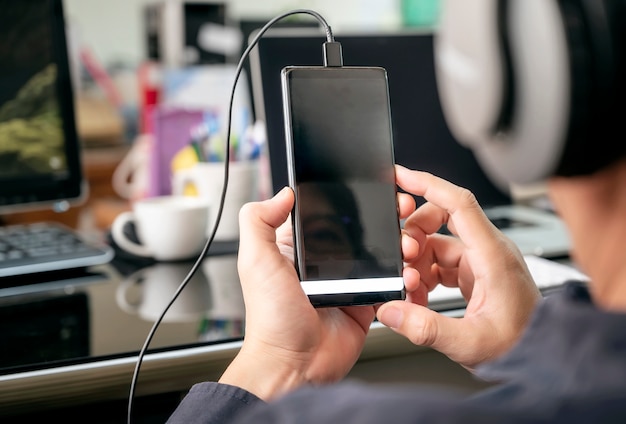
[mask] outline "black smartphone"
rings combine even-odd
[[[295,193],[295,203],[292,215],[295,261],[302,287],[315,307],[372,304],[404,298],[405,292],[402,274],[401,232],[397,204],[392,129],[387,74],[383,67],[314,67],[290,66],[281,71],[289,183]]]

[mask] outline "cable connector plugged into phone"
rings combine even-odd
[[[323,61],[325,67],[342,67],[343,65],[342,48],[340,43],[335,41],[328,41],[323,44]]]

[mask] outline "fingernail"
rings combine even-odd
[[[383,324],[391,328],[398,328],[402,325],[403,319],[403,311],[395,307],[391,306],[385,309],[381,315],[380,320]]]
[[[287,187],[283,187],[277,194],[277,196],[284,197],[291,189],[290,187],[286,186]]]

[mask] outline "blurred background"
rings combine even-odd
[[[438,10],[438,0],[343,0],[339,2],[331,0],[268,0],[264,1],[252,0],[227,0],[222,2],[227,8],[227,16],[236,27],[238,20],[267,20],[280,13],[297,8],[309,8],[321,13],[335,30],[343,30],[353,28],[381,29],[398,28],[404,24],[410,25],[431,24]],[[152,0],[66,0],[66,10],[83,43],[89,44],[103,63],[110,65],[125,63],[129,65],[136,65],[146,58],[146,27],[144,18],[146,7],[159,2]],[[194,3],[216,3],[214,2],[190,2]]]
[[[170,167],[190,167],[189,158],[181,152],[201,123],[205,131],[216,128],[223,136],[225,131],[225,108],[235,68],[252,32],[277,15],[298,8],[312,9],[321,14],[336,33],[355,31],[389,32],[408,28],[436,26],[440,0],[305,0],[232,0],[214,1],[192,0],[64,0],[78,130],[83,148],[83,163],[89,187],[89,196],[86,204],[60,214],[49,211],[19,213],[5,218],[7,222],[46,220],[62,221],[83,231],[108,229],[118,213],[130,208],[133,201],[140,198],[169,192]],[[234,137],[241,137],[254,126],[256,143],[262,143],[262,123],[255,119],[248,64],[238,84],[233,123]],[[281,21],[281,25],[318,26],[314,18],[300,14]],[[155,144],[163,144],[166,137],[169,152],[158,160],[154,159]],[[261,176],[259,189],[260,197],[267,195],[269,183]],[[161,178],[155,177],[155,166],[160,167]]]

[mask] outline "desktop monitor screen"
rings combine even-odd
[[[335,34],[336,40],[342,43],[344,64],[355,66],[383,66],[388,73],[395,154],[396,162],[409,168],[424,170],[452,181],[473,191],[483,206],[510,204],[512,200],[510,194],[503,192],[488,179],[470,150],[460,145],[451,135],[442,112],[435,80],[433,33],[417,31],[402,31],[394,33]],[[313,30],[277,29],[266,33],[260,40],[251,60],[254,103],[258,118],[264,120],[266,124],[272,183],[275,192],[287,184],[287,167],[280,78],[281,69],[287,65],[322,65],[322,43],[326,40],[322,32]],[[418,203],[423,202],[422,198],[415,198]]]
[[[76,132],[72,89],[69,68],[62,0],[32,0],[26,1],[0,0],[0,213],[23,209],[51,207],[60,202],[76,201],[81,198],[83,183],[78,140]]]

